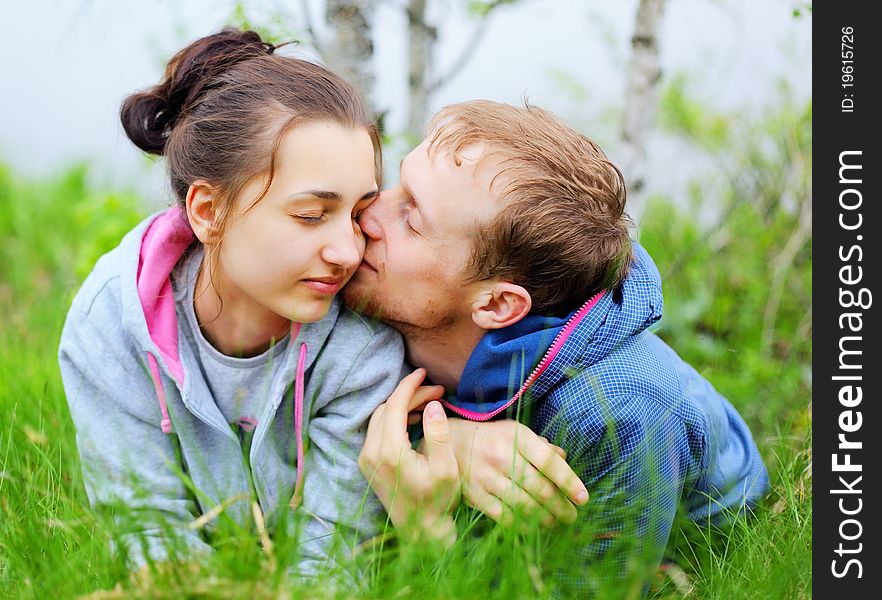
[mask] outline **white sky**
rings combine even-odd
[[[147,168],[145,160],[122,133],[117,116],[120,102],[129,92],[157,83],[166,59],[191,39],[218,30],[230,16],[235,3],[228,0],[0,0],[3,93],[0,97],[0,160],[29,175],[52,173],[78,158],[91,161],[97,181],[162,195],[161,170]],[[621,106],[626,65],[636,0],[521,0],[519,5],[498,9],[468,68],[432,98],[432,110],[452,102],[481,97],[517,103],[527,94],[532,102],[552,110],[600,142],[615,141],[615,109]],[[775,105],[778,82],[787,81],[799,99],[811,95],[811,14],[793,18],[794,0],[668,0],[662,35],[661,57],[665,76],[682,71],[690,77],[696,98],[722,110],[750,109],[757,113]],[[379,0],[375,27],[376,105],[390,109],[386,124],[392,132],[402,127],[405,119],[406,42],[402,0]],[[432,11],[440,30],[438,53],[441,70],[454,60],[476,21],[464,12],[465,0],[433,0]],[[292,18],[299,15],[300,0],[252,0],[245,3],[249,16],[257,21],[270,10],[285,7]],[[323,0],[309,0],[314,19],[323,16]],[[656,167],[668,173],[673,166],[660,162]]]

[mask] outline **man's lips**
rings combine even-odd
[[[377,269],[369,262],[365,259],[363,259],[358,268],[360,270],[364,270],[368,271],[377,272]]]
[[[301,280],[305,285],[316,292],[327,295],[334,295],[339,291],[345,281],[344,278],[334,277],[318,277]]]

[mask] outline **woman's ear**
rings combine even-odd
[[[189,186],[186,198],[186,210],[188,219],[192,229],[197,238],[204,244],[210,243],[215,233],[216,220],[218,212],[215,203],[215,188],[203,180],[197,180]]]
[[[472,318],[476,325],[486,330],[503,328],[515,324],[523,318],[530,312],[532,301],[529,292],[523,287],[507,282],[496,282],[486,289],[482,291],[472,304]]]

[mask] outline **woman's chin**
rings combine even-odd
[[[329,312],[333,297],[328,297],[327,299],[315,300],[305,303],[301,302],[286,315],[291,321],[305,324],[318,322],[325,318]]]

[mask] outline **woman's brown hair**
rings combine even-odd
[[[221,235],[234,201],[245,184],[255,176],[267,176],[264,189],[253,205],[265,195],[272,182],[277,152],[283,136],[291,127],[308,122],[332,122],[348,128],[364,128],[371,137],[375,152],[375,168],[379,184],[382,171],[379,135],[357,91],[343,79],[319,65],[295,58],[274,55],[275,46],[262,40],[257,33],[229,28],[197,40],[177,53],[169,62],[160,84],[124,99],[120,114],[124,130],[133,143],[146,152],[166,157],[172,189],[180,205],[184,206],[189,186],[199,179],[209,182],[219,192],[217,234]]]

